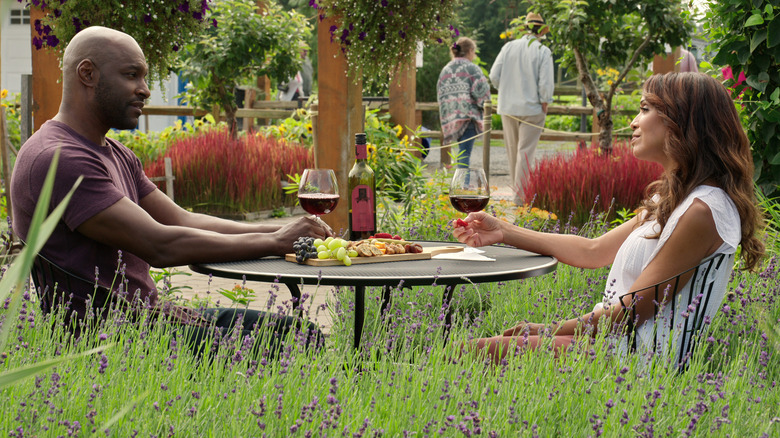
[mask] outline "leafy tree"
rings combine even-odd
[[[458,15],[464,26],[463,35],[468,36],[477,41],[480,59],[484,60],[489,70],[505,42],[500,37],[500,33],[507,28],[512,20],[518,17],[525,17],[527,6],[516,0],[471,0],[465,2]]]
[[[717,49],[718,53],[713,59],[715,64],[731,66],[735,79],[744,72],[745,82],[738,84],[730,81],[736,94],[741,96],[748,137],[752,146],[755,169],[755,177],[762,190],[770,197],[780,196],[780,109],[780,30],[780,2],[759,0],[732,0],[728,1],[712,1],[706,14],[705,29],[709,29],[713,42],[711,47]]]
[[[602,150],[610,151],[612,139],[612,100],[620,84],[639,61],[649,59],[655,54],[665,53],[664,43],[673,47],[681,45],[690,39],[693,29],[689,11],[683,9],[680,0],[537,0],[528,9],[540,13],[545,19],[551,30],[548,36],[552,50],[560,56],[562,65],[568,68],[576,67],[579,79],[585,88],[588,99],[596,112],[600,127],[599,144]],[[601,94],[592,75],[593,66],[597,64],[611,66],[619,71],[618,77],[610,84],[605,94]],[[517,20],[518,24],[525,21],[522,17]]]
[[[219,25],[209,29],[195,42],[187,45],[182,52],[180,71],[191,83],[186,97],[196,105],[207,110],[217,106],[224,111],[232,136],[236,136],[236,115],[237,107],[234,93],[236,85],[265,74],[274,81],[285,81],[296,74],[301,65],[301,50],[307,48],[305,41],[311,30],[306,18],[293,11],[287,12],[275,3],[268,1],[263,12],[258,14],[256,3],[252,0],[223,0],[214,4],[210,17],[216,19]]]

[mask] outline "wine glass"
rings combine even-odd
[[[490,193],[485,173],[482,168],[457,168],[454,174],[450,186],[449,199],[453,207],[460,212],[467,213],[481,211],[487,206],[490,198]]]
[[[305,169],[300,181],[298,191],[298,199],[302,208],[307,212],[318,217],[324,214],[330,213],[336,206],[339,200],[339,190],[335,174],[332,169]]]

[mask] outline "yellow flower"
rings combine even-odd
[[[279,128],[279,133],[283,135],[286,131],[286,129],[284,125],[280,125]]]
[[[507,38],[507,34],[504,32],[503,31],[500,35],[500,39],[502,39],[502,40]]]
[[[608,81],[607,79],[607,84],[610,85],[612,85],[614,81],[610,79]]]
[[[2,91],[0,91],[0,99],[2,99],[6,98],[8,94],[8,90],[6,89],[2,89]]]
[[[194,126],[197,128],[201,127],[205,124],[204,123],[202,120],[199,119],[194,121]]]
[[[396,136],[400,138],[403,131],[403,127],[399,124],[400,125],[397,125],[393,128],[396,132]]]
[[[3,108],[7,108],[7,105],[5,103],[1,103],[3,104],[0,104],[0,107]]]
[[[368,143],[367,146],[367,150],[369,157],[373,157],[375,153],[376,155],[377,150],[376,146],[374,144],[370,143]]]
[[[309,133],[312,133],[313,131],[312,123],[311,125],[310,123],[306,125],[306,128]]]

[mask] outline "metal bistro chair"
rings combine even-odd
[[[734,254],[715,254],[697,266],[648,288],[623,295],[620,300],[623,310],[627,312],[626,324],[627,330],[627,347],[629,351],[643,354],[646,358],[669,357],[675,358],[675,363],[679,370],[684,370],[694,350],[698,339],[707,329],[705,322],[714,318],[725,296],[734,262]],[[653,318],[637,323],[636,304],[641,297],[636,296],[653,288]],[[684,285],[679,284],[688,274],[692,274]]]
[[[70,295],[79,292],[92,298],[92,308],[108,312],[110,302],[113,295],[108,287],[97,284],[95,280],[88,280],[71,273],[52,262],[39,253],[34,259],[31,271],[32,280],[38,297],[40,301],[41,309],[46,313],[54,312],[58,308],[57,304],[64,304],[68,302]],[[70,303],[69,309],[82,318],[90,313],[83,303]]]

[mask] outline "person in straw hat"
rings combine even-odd
[[[489,78],[498,91],[498,106],[497,111],[502,120],[504,136],[508,154],[510,178],[513,182],[515,193],[514,202],[518,205],[524,205],[524,184],[528,176],[545,120],[548,104],[552,101],[554,89],[554,73],[551,51],[538,40],[550,30],[539,13],[530,12],[526,17],[526,27],[528,32],[518,39],[504,45],[491,68]]]

